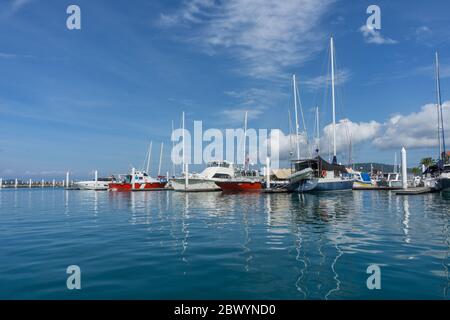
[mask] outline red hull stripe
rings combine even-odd
[[[153,183],[144,183],[146,184],[136,183],[134,185],[134,189],[137,190],[144,190],[161,189],[165,187],[166,183],[164,182],[157,182]],[[110,184],[109,185],[109,189],[115,191],[131,191],[133,186],[129,183],[112,183]]]
[[[227,191],[248,191],[261,190],[262,186],[261,182],[216,182],[216,183],[222,190]]]

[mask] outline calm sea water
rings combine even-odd
[[[360,299],[448,299],[450,295],[450,198],[440,194],[413,196],[396,196],[389,192],[363,191],[331,193],[320,195],[274,194],[247,194],[148,192],[125,193],[34,189],[30,190],[0,190],[0,299],[92,299],[96,298],[157,299]],[[81,269],[81,290],[69,291],[66,286],[66,267],[77,264]],[[366,269],[373,263],[381,267],[381,290],[368,290]]]

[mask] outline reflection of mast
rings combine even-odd
[[[410,215],[408,198],[406,195],[403,199],[403,208],[404,214],[402,224],[403,222],[403,230],[405,237],[405,243],[410,243],[409,230],[409,221]]]
[[[189,194],[185,192],[185,210],[183,211],[182,222],[182,232],[184,235],[184,237],[182,241],[182,250],[181,254],[182,256],[182,260],[186,263],[188,262],[185,256],[185,253],[188,247],[188,242],[189,234],[188,225],[189,225],[185,220],[189,218]]]

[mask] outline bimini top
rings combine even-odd
[[[321,170],[330,171],[337,171],[343,173],[348,173],[347,168],[346,170],[345,166],[336,164],[332,164],[326,161],[322,158],[322,157],[318,156],[315,158],[311,159],[291,160],[295,167],[295,170],[298,171],[302,170],[308,167],[313,168],[311,169],[316,170],[323,171]]]

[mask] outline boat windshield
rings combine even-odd
[[[214,162],[209,162],[207,165],[207,167],[222,167],[229,168],[230,164],[226,162],[212,161]]]

